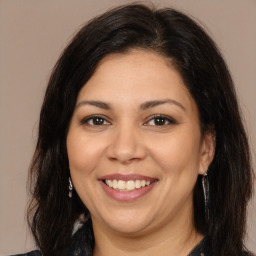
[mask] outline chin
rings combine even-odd
[[[125,235],[131,235],[143,233],[143,231],[147,230],[150,225],[152,222],[152,218],[149,218],[150,214],[142,214],[135,211],[129,211],[125,210],[118,213],[111,213],[111,210],[108,215],[101,218],[101,224],[102,224],[115,232],[121,233]]]
[[[140,223],[134,222],[134,223],[122,221],[121,221],[117,223],[109,223],[109,227],[114,231],[122,234],[128,236],[133,235],[131,236],[138,235],[144,233],[149,225],[150,224],[144,223]]]

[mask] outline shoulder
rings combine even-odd
[[[69,247],[65,252],[63,255],[68,256],[74,255],[81,256],[93,256],[94,239],[91,220],[89,219],[79,228],[73,236]]]
[[[91,256],[93,250],[94,240],[91,220],[87,220],[82,226],[77,229],[72,238],[71,241],[69,248],[65,251],[63,255],[68,256],[74,255],[81,256]],[[14,255],[9,255],[12,256],[43,256],[43,255],[39,250],[35,250],[27,253]]]
[[[33,251],[27,253],[14,255],[9,255],[12,256],[42,256],[41,252],[37,250]]]
[[[243,252],[242,256],[256,256],[254,253],[250,252]]]

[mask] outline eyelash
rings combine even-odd
[[[88,117],[87,117],[83,119],[82,119],[80,123],[83,125],[96,126],[109,125],[110,123],[111,122],[107,121],[106,117],[99,115],[93,115]],[[98,120],[96,119],[101,119],[104,123],[102,124],[89,124],[90,121],[93,121],[91,122]],[[106,121],[107,123],[106,125],[105,123]]]
[[[173,124],[177,124],[177,122],[172,118],[168,116],[160,114],[156,114],[158,115],[154,115],[148,118],[148,121],[143,125],[147,126],[150,121],[153,121],[154,122],[154,126],[164,126]],[[157,119],[162,119],[163,122],[164,120],[164,124],[159,125],[155,125],[157,124],[155,123]],[[167,121],[167,125],[166,123]]]
[[[172,118],[168,116],[160,114],[156,114],[156,115],[151,116],[147,119],[146,123],[142,124],[145,126],[165,126],[175,124],[177,124],[177,122]],[[80,123],[83,125],[94,126],[104,126],[112,124],[109,122],[105,116],[97,115],[93,115],[82,119]],[[157,119],[159,120],[161,124],[156,125]],[[154,123],[155,124],[149,124],[152,120]],[[98,124],[94,123],[96,122],[101,122]],[[91,122],[93,123],[88,123]]]

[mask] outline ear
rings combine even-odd
[[[212,161],[214,157],[215,151],[215,135],[214,131],[210,130],[205,132],[201,142],[200,155],[199,169],[198,172],[199,174],[203,175],[207,172],[208,168]]]

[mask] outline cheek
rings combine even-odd
[[[102,154],[102,150],[99,145],[93,140],[89,138],[84,136],[84,133],[76,130],[71,130],[67,137],[67,147],[70,171],[73,184],[79,196],[88,209],[93,209],[93,199],[97,197],[97,191],[95,188],[95,181],[97,181],[96,173],[95,171],[96,169]]]
[[[163,171],[168,173],[175,174],[173,173],[181,174],[184,172],[197,172],[199,165],[200,153],[199,155],[200,140],[200,136],[191,132],[186,132],[181,131],[169,135],[171,136],[161,138],[161,140],[155,141],[151,144],[151,149],[152,155],[155,161],[157,161]]]
[[[67,140],[67,147],[69,163],[70,170],[73,176],[74,175],[82,175],[86,176],[90,174],[95,168],[100,158],[102,153],[102,149],[101,148],[100,143],[95,143],[95,141],[89,138],[84,136],[83,133],[75,132],[70,131],[68,135]]]

